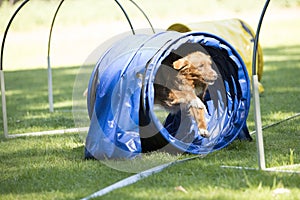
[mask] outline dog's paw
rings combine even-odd
[[[198,129],[198,131],[200,135],[201,136],[207,138],[211,137],[210,136],[210,132],[209,134],[208,130],[204,129]]]

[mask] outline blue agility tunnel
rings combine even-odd
[[[235,49],[223,39],[215,35],[203,32],[194,32],[182,33],[171,31],[167,31],[154,34],[138,34],[126,37],[114,43],[101,57],[97,63],[91,75],[88,88],[87,106],[90,119],[90,125],[85,145],[85,157],[99,159],[133,158],[144,152],[157,151],[163,151],[175,153],[207,154],[225,147],[237,138],[251,140],[246,124],[250,103],[250,82],[245,64]],[[160,84],[168,87],[168,75],[175,72],[171,66],[172,62],[194,51],[201,51],[211,56],[213,63],[213,67],[219,76],[215,84],[209,86],[204,99],[208,112],[206,116],[207,127],[211,135],[208,139],[199,136],[196,122],[188,113],[182,110],[176,114],[167,113],[154,104],[155,91],[154,84]]]

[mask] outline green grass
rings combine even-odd
[[[99,162],[87,161],[83,160],[83,151],[81,139],[75,134],[60,136],[47,136],[40,138],[21,138],[10,140],[1,140],[1,176],[0,180],[1,186],[1,199],[76,199],[94,191],[99,187],[103,187],[127,176],[127,174],[109,168]],[[92,188],[82,187],[85,185],[96,185]],[[103,171],[107,172],[106,177],[103,176]],[[96,177],[103,177],[98,180],[94,179]]]
[[[14,133],[21,133],[33,131],[40,131],[50,129],[58,129],[74,127],[74,122],[72,114],[72,95],[74,80],[79,67],[73,67],[69,68],[62,68],[53,70],[53,93],[55,112],[49,113],[47,79],[47,71],[42,69],[11,71],[5,73],[6,85],[6,97],[8,112],[8,120],[9,132]]]
[[[0,118],[0,199],[80,199],[133,174],[125,171],[140,171],[150,167],[180,158],[190,157],[187,155],[172,156],[166,153],[154,153],[148,154],[134,160],[101,162],[92,160],[83,160],[84,146],[82,135],[71,133],[62,135],[5,139],[2,133],[2,118]],[[258,164],[255,140],[255,135],[253,142],[245,142],[235,141],[226,148],[210,154],[203,158],[177,164],[132,185],[112,192],[99,199],[234,199],[300,199],[300,183],[299,174],[294,174],[267,172],[255,170],[241,170],[220,168],[224,165],[257,168]],[[5,71],[6,92],[9,130],[10,133],[22,133],[76,127],[72,111],[72,105],[73,87],[77,88],[76,76],[80,70],[81,62],[74,65],[55,66],[53,70],[53,84],[55,113],[48,113],[47,72],[45,67],[36,65],[34,70],[31,65],[37,57],[34,43],[29,48],[16,37],[11,37],[12,42],[21,42],[20,49],[25,49],[26,57],[19,52],[17,56],[7,53],[6,61],[11,68]],[[268,20],[262,34],[262,40],[265,64],[262,82],[266,92],[260,98],[262,118],[262,122],[264,126],[281,120],[300,112],[300,105],[299,101],[300,93],[299,82],[300,70],[300,43],[297,36],[300,32],[300,28],[294,25],[299,23],[299,17],[292,19]],[[263,130],[264,137],[266,161],[267,167],[276,167],[300,163],[300,117]],[[47,6],[55,8],[57,1],[33,1],[30,9],[38,11],[27,13],[28,17],[20,18],[13,29],[13,34],[28,35],[32,30],[48,28],[48,17],[41,17],[39,22],[34,20],[26,26],[21,26],[23,20],[46,14],[42,10]],[[152,1],[143,2],[143,6],[151,16],[159,14],[162,20],[174,15],[165,3],[152,5]],[[72,26],[72,18],[66,17],[70,15],[75,16],[77,9],[82,5],[79,0],[72,5],[67,0],[65,6],[64,19],[57,26]],[[224,3],[222,8],[231,9],[240,14],[247,11],[247,6],[242,6],[236,0],[229,4],[227,0],[217,0],[209,2],[206,12],[216,4]],[[97,15],[96,9],[85,15],[73,17],[78,25],[86,26],[102,14],[107,15],[108,9]],[[4,27],[7,15],[14,10],[4,5],[0,10],[0,27]],[[289,7],[293,5],[299,5],[299,1],[272,1],[273,5]],[[253,104],[247,121],[250,131],[254,130]],[[279,188],[289,189],[290,193],[276,195],[274,191]],[[107,1],[91,1],[95,6],[108,5]],[[64,57],[76,55],[62,49],[60,53]],[[16,63],[24,63],[24,69],[20,69],[20,65],[9,65],[11,59]],[[173,189],[180,185],[186,189],[187,193]],[[8,50],[14,53],[15,45],[8,45]],[[119,20],[118,15],[113,14],[109,20]],[[84,82],[77,93],[81,93],[87,83]],[[61,41],[61,47],[67,47],[70,43]],[[88,77],[90,71],[86,70],[83,77]],[[198,9],[192,8],[192,15],[196,14]],[[255,4],[250,9],[257,9],[259,4]],[[180,13],[177,17],[183,17],[185,13]],[[246,1],[248,6],[254,1]],[[299,167],[292,170],[300,170]]]

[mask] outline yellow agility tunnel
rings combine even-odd
[[[252,65],[253,47],[255,38],[255,34],[251,27],[245,22],[239,19],[227,19],[225,20],[211,21],[195,23],[186,25],[185,24],[177,23],[173,24],[166,29],[169,31],[176,31],[182,33],[192,31],[196,31],[207,32],[219,36],[229,42],[237,51],[242,58],[246,66],[250,79],[252,75]],[[261,46],[258,44],[257,54],[257,58],[256,71],[258,76],[259,86],[259,92],[263,94],[264,88],[260,82],[262,78],[263,68],[263,54]]]

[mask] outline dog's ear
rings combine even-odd
[[[189,64],[187,60],[183,58],[181,59],[180,59],[176,61],[173,62],[173,68],[177,70],[179,70],[184,67],[188,64]]]

